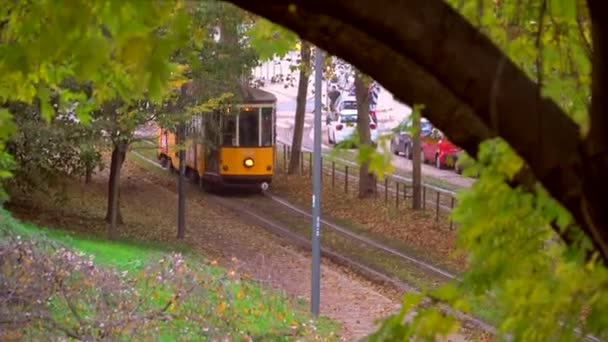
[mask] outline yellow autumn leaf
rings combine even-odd
[[[207,33],[205,29],[199,27],[199,28],[194,31],[193,38],[194,43],[197,48],[202,48]]]
[[[227,305],[226,302],[220,302],[216,307],[216,312],[221,315],[225,310]]]
[[[236,298],[239,299],[241,299],[244,295],[243,291],[242,290],[240,291],[236,294]]]

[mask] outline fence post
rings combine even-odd
[[[312,177],[312,160],[313,154],[311,151],[309,154],[309,177]]]
[[[396,179],[395,183],[396,185],[396,197],[395,195],[396,203],[396,208],[400,207],[399,206],[399,183]]]
[[[439,217],[439,213],[440,203],[439,205],[440,199],[440,192],[438,191],[436,191],[436,221],[438,221]]]
[[[283,145],[283,172],[286,173],[287,165],[287,145]]]
[[[324,176],[323,178],[324,171],[323,166],[323,157],[321,156],[320,160],[320,164],[321,174],[320,172],[321,184],[322,184]]]
[[[331,179],[332,188],[336,187],[335,186],[335,161],[332,161],[332,181]]]
[[[422,208],[424,214],[426,207],[426,186],[423,185],[422,188],[423,192],[422,193]]]
[[[345,185],[344,187],[345,193],[348,193],[348,165],[345,165]]]
[[[304,175],[304,152],[300,151],[300,174],[303,175]]]
[[[385,205],[388,203],[388,177],[389,179],[388,175],[385,175],[384,183],[385,191],[385,201],[384,199]]]
[[[378,176],[374,175],[374,197],[377,198],[378,198],[378,190],[377,177]]]
[[[455,204],[454,198],[453,196],[451,197],[450,210],[451,208],[450,213],[451,211],[454,207],[454,202]],[[452,230],[453,226],[453,221],[450,216],[450,230]]]

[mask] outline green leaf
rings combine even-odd
[[[15,132],[16,128],[13,118],[11,114],[8,109],[4,108],[0,108],[0,139],[5,139],[13,133]],[[0,154],[4,152],[0,148]],[[3,144],[1,148],[4,148]]]
[[[259,56],[262,61],[269,60],[276,56],[282,57],[283,56],[294,49],[299,40],[296,34],[263,18],[258,18],[252,28],[249,29],[247,33],[250,39],[250,43],[256,50]]]
[[[50,121],[54,117],[55,113],[54,109],[50,102],[51,98],[51,92],[49,88],[43,85],[40,85],[38,91],[38,97],[40,101],[40,105],[42,117],[47,121]]]
[[[550,4],[554,15],[562,17],[568,20],[573,20],[576,18],[577,12],[576,0],[552,0]]]
[[[451,284],[447,284],[433,291],[433,295],[443,301],[447,302],[451,302],[456,299],[459,295],[458,289],[453,285]]]

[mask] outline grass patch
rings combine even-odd
[[[162,307],[178,288],[177,284],[169,283],[165,286],[151,285],[150,279],[156,279],[156,274],[146,274],[150,266],[158,266],[160,259],[168,260],[168,255],[176,251],[182,253],[193,278],[200,287],[169,310],[162,320],[139,332],[136,337],[165,341],[184,340],[210,340],[221,337],[275,340],[289,340],[300,338],[308,340],[331,340],[338,327],[333,321],[323,318],[313,320],[304,307],[280,293],[267,288],[256,282],[242,278],[233,271],[218,266],[180,245],[127,241],[109,241],[102,238],[42,227],[24,223],[12,218],[7,211],[1,209],[1,231],[5,233],[2,244],[9,242],[8,236],[18,236],[38,241],[44,241],[92,256],[97,266],[122,275],[125,282],[133,286],[137,294],[148,294],[141,309]],[[70,320],[71,312],[59,299],[53,299],[48,303],[51,316],[62,325],[76,329],[77,319]],[[82,317],[93,315],[98,308],[90,303],[76,307]],[[21,328],[20,336],[33,338],[47,334],[36,329],[37,325],[29,330]],[[57,336],[61,336],[61,332],[53,331]],[[86,278],[78,280],[86,284]],[[127,337],[118,335],[120,339]]]

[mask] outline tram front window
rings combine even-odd
[[[262,116],[262,146],[272,146],[273,142],[273,119],[272,121],[273,107],[264,107],[261,112]]]
[[[239,119],[239,145],[245,147],[254,147],[259,146],[259,108],[252,108],[254,109],[243,110],[240,112]]]

